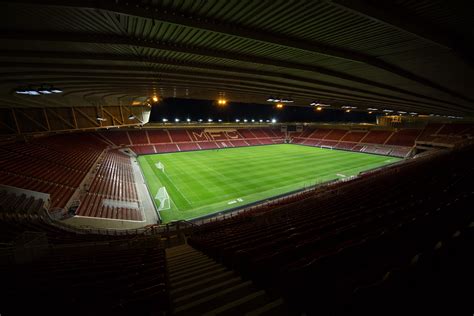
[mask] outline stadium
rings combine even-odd
[[[466,3],[454,4],[436,0],[356,1],[149,0],[57,1],[0,0],[0,69],[0,275],[2,287],[0,315],[46,314],[51,315],[409,315],[416,314],[473,315],[473,201],[474,113],[473,22]]]

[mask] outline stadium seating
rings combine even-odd
[[[357,289],[378,281],[388,271],[402,267],[418,252],[430,249],[439,239],[467,226],[474,219],[466,206],[474,201],[469,183],[473,170],[469,156],[474,153],[474,149],[470,149],[411,162],[403,167],[390,168],[346,184],[333,193],[298,200],[254,217],[250,213],[232,219],[201,226],[189,241],[191,245],[231,267],[265,287],[278,291],[295,304],[311,314],[325,307],[341,312],[352,304]],[[447,294],[450,290],[437,286],[436,290]],[[434,178],[431,171],[435,169],[439,171]],[[319,304],[314,304],[316,297]]]
[[[345,135],[341,140],[341,141],[354,142],[358,142],[366,136],[367,132],[361,132],[349,131],[349,132],[345,134]]]
[[[200,149],[197,143],[190,142],[188,143],[179,143],[178,146],[180,151],[189,151],[198,150]]]
[[[403,158],[410,152],[415,143],[415,139],[419,135],[420,131],[415,129],[406,131],[402,130],[398,132],[382,131],[377,130],[371,131],[357,131],[338,129],[317,129],[307,128],[301,133],[291,134],[292,139],[292,143],[307,145],[311,146],[328,147],[345,150],[365,152],[370,153],[384,155],[390,155]],[[387,143],[385,146],[377,146]],[[393,139],[392,143],[389,142]]]
[[[111,143],[115,145],[116,146],[127,145],[131,145],[130,138],[128,137],[128,133],[123,131],[112,131],[108,132],[99,132],[99,134]]]
[[[61,248],[52,248],[48,254],[35,256],[32,261],[28,260],[20,264],[3,265],[0,274],[2,281],[2,308],[4,312],[13,315],[29,314],[33,307],[36,313],[52,315],[64,315],[65,311],[71,315],[111,315],[151,314],[163,315],[169,308],[165,253],[156,241],[156,238],[151,239],[152,243],[146,243],[149,237],[134,236],[117,238],[92,236],[89,240],[101,243],[102,247],[95,247],[88,243],[79,243],[63,244]],[[56,236],[64,236],[67,240],[70,234],[56,230]],[[48,229],[45,223],[41,229]]]
[[[129,131],[127,132],[132,143],[133,144],[148,144],[149,142],[147,134],[147,131]]]
[[[132,169],[130,159],[126,156],[117,151],[111,150],[106,153],[97,171],[86,196],[83,200],[77,211],[77,215],[86,216],[130,220],[142,220],[142,214],[138,206],[139,205],[138,196]],[[127,203],[123,203],[124,207],[116,206],[122,202],[133,202],[137,205],[137,208],[133,208],[127,207]],[[110,205],[104,204],[104,200],[110,200],[114,201]]]
[[[183,129],[170,129],[169,132],[171,139],[174,143],[189,142],[191,141],[191,138],[190,138],[188,133],[187,130]]]
[[[346,134],[347,132],[346,130],[332,129],[324,138],[324,140],[330,140],[337,141],[341,140]]]
[[[174,144],[160,144],[154,145],[156,153],[160,153],[175,152],[179,151],[177,144],[172,143]]]
[[[5,190],[0,189],[0,213],[13,213],[36,214],[41,214],[44,208],[45,201],[41,199],[37,199],[33,197],[22,194],[21,195],[12,193]]]
[[[403,129],[398,131],[391,136],[386,143],[388,145],[402,146],[411,147],[415,142],[415,141],[420,134],[422,132],[418,129]]]
[[[0,147],[0,169],[1,177],[0,184],[4,184],[31,190],[50,194],[51,208],[64,207],[85,176],[97,159],[102,151],[108,145],[92,134],[84,133],[85,134],[61,135],[41,138],[29,143],[6,144]]]
[[[373,130],[375,131],[369,131],[369,133],[360,141],[361,143],[380,144],[384,144],[387,140],[392,134],[392,132],[384,131],[377,131]]]
[[[142,145],[140,146],[133,146],[129,147],[138,155],[145,154],[152,154],[156,153],[155,148],[153,145]]]
[[[265,145],[279,143],[283,143],[285,136],[281,131],[275,129],[267,128],[237,129],[214,129],[210,128],[206,129],[190,128],[188,129],[174,129],[152,130],[128,131],[117,131],[101,132],[100,135],[116,146],[129,146],[137,155],[183,151],[220,148],[224,147],[235,147]]]

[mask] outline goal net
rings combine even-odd
[[[165,170],[165,169],[164,165],[160,162],[159,162],[155,164],[156,168],[158,168],[160,170],[164,172]]]
[[[334,146],[322,145],[319,147],[327,149],[331,149],[332,151],[333,147]]]
[[[170,209],[170,198],[165,187],[160,187],[155,197],[155,199],[159,201],[160,203],[158,209],[159,211],[164,210]]]

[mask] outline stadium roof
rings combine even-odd
[[[273,0],[269,1],[239,0],[146,0],[34,1],[0,1],[0,66],[1,70],[0,103],[2,107],[85,105],[104,103],[130,102],[152,96],[204,99],[216,99],[220,94],[234,101],[262,103],[270,96],[295,99],[295,105],[306,106],[315,101],[336,106],[351,105],[361,109],[372,108],[428,114],[474,116],[474,45],[474,23],[468,5],[462,6],[439,0],[402,0],[392,1],[346,0],[323,1]],[[65,92],[59,94],[36,96],[15,94],[16,89],[36,88],[42,84],[55,87]]]

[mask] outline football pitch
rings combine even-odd
[[[138,156],[138,160],[141,167],[151,195],[158,207],[163,199],[163,187],[165,187],[169,200],[160,205],[167,209],[160,210],[160,215],[164,223],[181,219],[191,219],[248,204],[331,180],[356,175],[360,172],[396,162],[398,158],[377,155],[288,144],[273,145],[184,152]]]

